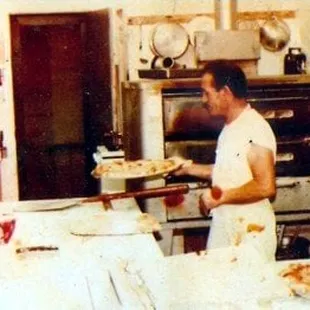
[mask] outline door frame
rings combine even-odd
[[[0,3],[0,45],[2,37],[4,42],[5,54],[4,60],[0,58],[0,68],[3,69],[3,83],[0,95],[0,128],[4,133],[4,144],[7,149],[7,156],[0,163],[0,201],[14,201],[19,200],[19,195],[18,168],[15,132],[14,98],[13,83],[12,54],[11,40],[12,40],[10,20],[10,15],[22,15],[23,13],[14,9],[3,7]],[[104,8],[95,11],[81,10],[74,12],[65,9],[60,12],[40,12],[40,10],[31,13],[29,12],[23,14],[27,15],[32,14],[38,15],[47,13],[51,15],[80,13],[97,15],[110,14],[110,51],[111,65],[110,69],[111,81],[112,109],[112,123],[113,130],[121,134],[123,133],[122,118],[122,113],[121,84],[126,78],[126,73],[125,64],[122,59],[125,54],[123,44],[118,42],[124,40],[115,40],[114,33],[120,31],[123,37],[122,10],[115,10]]]
[[[19,200],[18,182],[17,161],[15,131],[14,101],[13,98],[13,85],[11,63],[11,42],[10,21],[9,14],[3,12],[0,17],[1,34],[4,46],[4,59],[0,59],[2,70],[3,81],[2,88],[2,93],[0,99],[0,130],[2,130],[4,134],[4,145],[7,149],[5,158],[2,158],[0,165],[1,185],[1,195],[0,200],[5,201]]]
[[[3,83],[2,88],[3,96],[0,95],[0,130],[2,130],[4,134],[4,145],[7,150],[7,156],[0,161],[0,184],[1,188],[0,195],[0,201],[15,201],[20,200],[19,189],[18,163],[17,156],[17,144],[15,132],[16,130],[16,122],[14,104],[14,94],[13,71],[12,67],[13,61],[13,53],[19,52],[16,49],[20,42],[12,42],[11,16],[17,16],[22,24],[26,24],[31,23],[31,18],[27,17],[30,14],[22,14],[16,13],[12,14],[4,13],[0,13],[1,20],[0,25],[1,37],[3,37],[5,56],[1,64],[1,58],[0,61],[0,69],[2,66]],[[75,13],[68,12],[66,13],[49,13],[49,15],[72,15]],[[47,23],[43,20],[38,19],[37,21],[38,25]],[[42,13],[33,14],[39,17]],[[63,23],[64,19],[60,19],[59,22]],[[18,31],[18,27],[16,27],[15,31]],[[77,15],[82,15],[81,13],[77,13]]]

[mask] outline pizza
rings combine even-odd
[[[96,178],[122,178],[126,179],[131,178],[147,177],[166,174],[171,172],[177,169],[186,163],[187,165],[191,162],[178,157],[171,157],[171,158],[159,160],[147,159],[143,159],[132,161],[115,160],[108,163],[104,163],[98,164],[94,170],[92,171],[92,175]]]
[[[300,296],[310,299],[310,264],[294,263],[296,264],[291,264],[286,268],[280,272],[280,276],[281,276],[288,282],[289,286],[294,294]]]

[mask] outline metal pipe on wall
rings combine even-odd
[[[222,4],[222,0],[214,0],[214,4],[215,20],[215,29],[218,30],[222,29],[222,18],[221,14],[222,10],[221,8]]]
[[[214,4],[216,29],[219,30],[223,30],[234,29],[235,20],[235,16],[237,11],[237,0],[215,0]]]
[[[230,0],[230,26],[232,30],[237,30],[236,22],[237,20],[237,15],[238,9],[237,0]]]

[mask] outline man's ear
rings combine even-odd
[[[222,90],[225,94],[226,95],[233,96],[233,94],[230,88],[228,87],[230,86],[225,85],[222,89]]]

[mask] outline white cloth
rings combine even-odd
[[[224,189],[239,187],[248,182],[252,179],[252,174],[247,159],[247,155],[251,142],[269,149],[274,153],[274,158],[276,158],[276,140],[273,132],[266,120],[255,110],[248,106],[232,123],[225,125],[219,137],[216,152],[216,159],[213,171],[212,179],[213,185],[217,185]],[[274,211],[268,199],[264,199],[255,203],[234,205],[223,205],[211,211],[213,216],[207,247],[210,248],[215,248],[227,246],[235,246],[241,244],[248,244],[253,246],[269,260],[274,259],[276,248],[276,228]]]

